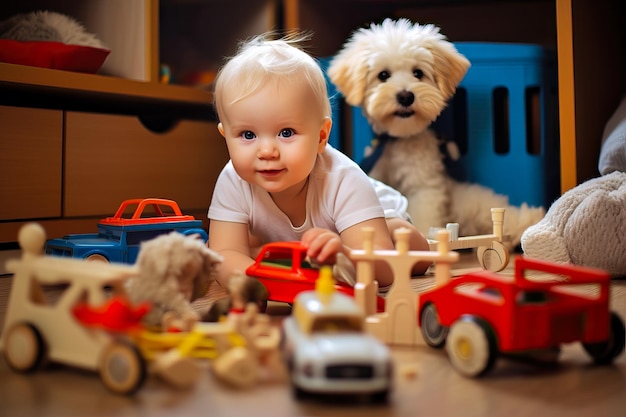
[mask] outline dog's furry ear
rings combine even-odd
[[[367,84],[368,60],[367,38],[364,31],[354,33],[353,35],[344,45],[341,51],[332,59],[328,68],[327,73],[331,81],[343,95],[347,103],[354,106],[360,106],[363,102]]]
[[[457,87],[462,80],[470,66],[470,62],[466,57],[459,53],[453,44],[447,41],[438,41],[430,44],[429,48],[435,60],[435,64],[434,68],[438,87],[447,99],[453,96]]]

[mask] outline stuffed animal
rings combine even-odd
[[[552,204],[544,219],[527,229],[522,236],[521,243],[525,255],[560,263],[573,263],[579,265],[604,269],[612,274],[626,276],[626,173],[616,171],[610,174],[589,180],[568,191]]]
[[[222,260],[221,256],[209,249],[203,241],[196,236],[185,236],[175,231],[147,241],[142,242],[136,263],[140,273],[126,282],[126,287],[130,300],[135,303],[147,301],[152,304],[151,310],[144,318],[144,324],[151,326],[164,326],[164,320],[169,323],[176,322],[176,327],[187,331],[200,317],[192,307],[191,302],[205,295],[211,283],[215,280],[218,267]]]
[[[19,41],[51,41],[97,48],[105,48],[104,44],[94,34],[87,32],[82,24],[70,17],[56,12],[48,11],[37,11],[35,12],[18,14],[0,22],[0,39],[9,39]]]
[[[383,182],[398,190],[408,198],[408,211],[417,229],[426,234],[430,228],[443,227],[449,222],[459,223],[463,235],[491,233],[492,228],[490,208],[501,207],[506,209],[504,229],[512,245],[516,246],[524,229],[542,219],[545,212],[543,208],[515,207],[510,205],[506,196],[496,194],[490,189],[480,185],[456,182],[447,174],[439,141],[429,126],[439,116],[469,68],[470,62],[444,37],[437,26],[415,24],[406,19],[388,20],[357,30],[330,63],[327,75],[349,104],[360,107],[378,138],[379,148],[375,150],[380,155],[369,172],[370,176]]]
[[[601,268],[616,276],[626,276],[626,95],[605,126],[598,167],[602,176],[591,179],[566,192],[551,205],[544,219],[526,230],[521,239],[522,249],[526,255],[561,263],[572,263],[584,266]]]

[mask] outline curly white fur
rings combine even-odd
[[[505,207],[505,233],[509,235],[513,245],[517,245],[524,229],[540,220],[545,210],[509,206],[507,197],[495,194],[492,190],[474,184],[456,183],[447,174],[440,148],[440,142],[428,127],[439,116],[468,70],[470,63],[445,37],[436,26],[413,23],[406,19],[393,20],[387,19],[380,24],[357,30],[330,63],[328,75],[350,105],[361,107],[376,135],[386,134],[395,138],[386,143],[382,154],[370,172],[371,176],[395,188],[408,198],[410,214],[417,228],[425,234],[430,227],[444,227],[447,222],[459,222],[464,235],[490,233],[492,229],[490,211],[493,207]]]
[[[194,236],[185,236],[176,232],[172,232],[142,243],[136,263],[139,269],[139,275],[127,281],[127,291],[132,303],[148,301],[153,305],[150,311],[144,318],[144,323],[153,326],[161,326],[164,313],[170,312],[185,323],[189,324],[198,320],[198,315],[191,307],[191,301],[204,296],[211,282],[215,280],[218,266],[222,260],[221,256],[208,248],[203,241]]]
[[[76,20],[68,16],[56,12],[46,11],[37,11],[29,13],[15,15],[8,19],[0,22],[0,38],[11,39],[21,41],[53,41],[70,44],[100,48],[105,48],[104,44],[93,34],[86,31],[83,25]]]

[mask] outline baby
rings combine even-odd
[[[362,227],[372,227],[375,232],[374,249],[393,249],[393,230],[403,226],[411,229],[411,250],[428,250],[427,240],[406,220],[404,197],[383,184],[376,182],[377,193],[372,181],[352,160],[328,144],[332,124],[331,109],[323,73],[315,60],[296,45],[302,40],[293,37],[271,40],[268,35],[260,35],[242,44],[237,54],[219,71],[215,84],[215,105],[219,120],[218,129],[226,141],[230,159],[218,178],[209,210],[209,247],[223,256],[219,279],[223,284],[234,271],[244,270],[254,262],[254,257],[261,245],[270,242],[299,240],[308,247],[308,257],[320,264],[334,264],[343,254],[347,257],[352,249],[363,248]],[[375,275],[381,289],[394,282],[390,269],[383,261],[375,264]],[[413,274],[424,274],[428,263],[418,263],[413,270]],[[379,194],[385,203],[384,209]]]

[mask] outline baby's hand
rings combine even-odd
[[[339,235],[329,230],[318,228],[314,228],[305,232],[301,241],[304,245],[308,246],[307,255],[309,257],[316,260],[319,264],[335,264],[337,253],[342,251],[343,247],[341,239]]]

